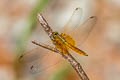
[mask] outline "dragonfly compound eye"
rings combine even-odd
[[[52,34],[57,35],[58,35],[58,32],[55,32]]]

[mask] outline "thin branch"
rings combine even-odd
[[[32,43],[41,47],[45,48],[54,52],[58,53],[58,51],[56,50],[57,49],[49,45],[41,43],[37,43],[36,41],[32,41]]]
[[[79,76],[81,80],[89,80],[88,76],[86,74],[82,68],[81,64],[78,62],[76,60],[70,53],[64,54],[62,53],[56,48],[51,47],[51,46],[40,44],[34,41],[31,42],[37,45],[50,50],[58,53],[65,59],[68,60],[68,61],[72,66],[75,70]],[[53,31],[52,30],[48,24],[47,22],[42,15],[43,14],[38,14],[37,17],[40,23],[44,29],[46,33],[47,33],[51,40],[52,40],[52,35]]]

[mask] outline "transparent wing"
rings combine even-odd
[[[74,39],[75,39],[75,40],[77,44],[77,45],[81,45],[86,39],[93,28],[97,20],[96,16],[92,16],[90,17],[80,25],[80,19],[81,14],[80,14],[81,10],[80,9],[76,9],[73,13],[73,14],[68,22],[64,27],[62,31],[62,33],[65,33],[69,35]],[[75,18],[77,14],[77,16],[80,15],[79,17],[77,18]],[[79,14],[78,13],[79,11]]]
[[[22,74],[24,73],[25,75],[28,74],[34,74],[44,72],[44,70],[48,70],[47,69],[52,67],[61,62],[61,58],[60,60],[61,56],[60,55],[51,51],[47,50],[43,48],[38,47],[34,49],[25,53],[21,56],[20,57],[18,60]]]
[[[94,27],[96,23],[97,19],[96,16],[91,16],[93,17],[88,18],[85,22],[77,27],[76,26],[72,33],[69,34],[76,40],[77,45],[79,45],[83,44],[83,43],[87,38],[90,33]]]
[[[72,14],[72,15],[64,27],[62,31],[63,32],[69,33],[73,30],[76,25],[80,24],[80,22],[82,14],[82,9],[80,8],[76,8]]]

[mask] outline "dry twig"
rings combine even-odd
[[[70,53],[66,54],[61,53],[57,48],[52,47],[48,45],[43,44],[35,42],[36,41],[33,41],[31,42],[37,45],[50,50],[58,53],[65,59],[68,60],[68,61],[72,66],[75,70],[79,76],[81,80],[89,80],[88,76],[86,74],[82,68],[81,64],[75,60],[75,59]],[[38,14],[37,17],[40,23],[44,29],[46,33],[47,33],[51,40],[52,40],[52,34],[53,32],[51,28],[50,27],[47,22],[42,15],[43,14]]]

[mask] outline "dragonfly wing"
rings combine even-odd
[[[84,43],[84,42],[87,38],[90,33],[94,27],[96,23],[97,19],[97,17],[95,16],[91,16],[93,17],[88,18],[84,23],[76,27],[75,26],[75,30],[74,28],[73,30],[70,34],[76,41],[77,44],[80,45]]]
[[[53,54],[55,53],[50,53],[54,55],[45,56],[38,60],[33,62],[34,63],[30,64],[29,69],[30,69],[30,73],[34,74],[44,72],[45,74],[45,71],[49,69],[54,67],[62,61],[58,59],[61,57],[58,55]]]
[[[59,59],[61,56],[59,56],[59,54],[53,52],[39,47],[37,48],[36,48],[28,52],[27,52],[18,59],[19,65],[20,67],[19,68],[23,76],[23,74],[27,75],[26,74],[30,75],[31,74],[35,74],[45,70],[50,67],[55,65],[56,64],[57,64],[62,61]]]
[[[70,36],[74,39],[75,39],[75,43],[76,42],[78,46],[82,44],[87,38],[89,34],[94,27],[95,24],[97,20],[96,16],[91,16],[93,17],[88,18],[85,22],[80,25],[74,26],[74,28],[68,27],[66,28],[68,29],[64,28],[66,31],[62,32],[68,34]],[[65,25],[65,27],[66,27],[66,26]]]
[[[38,59],[47,55],[49,54],[40,54],[43,53],[42,49],[39,47],[36,48],[32,49],[32,50],[25,52],[21,55],[20,56],[18,59],[19,62],[23,62],[28,63]]]
[[[62,31],[62,32],[66,32],[68,34],[72,31],[74,27],[78,25],[80,22],[82,13],[82,9],[80,8],[76,8],[74,12],[73,11],[72,15],[64,27]]]

